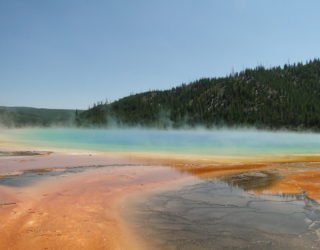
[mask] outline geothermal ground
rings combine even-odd
[[[226,248],[299,249],[319,248],[320,232],[320,210],[319,203],[320,165],[315,157],[283,158],[265,163],[249,161],[235,164],[234,160],[222,163],[195,159],[165,159],[152,156],[131,156],[79,154],[25,151],[2,151],[0,158],[0,249],[222,249]]]

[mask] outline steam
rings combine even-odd
[[[235,125],[226,125],[222,123],[216,124],[209,127],[199,124],[191,124],[189,117],[186,115],[179,119],[179,123],[174,123],[171,119],[171,110],[162,109],[158,112],[154,114],[155,116],[152,122],[140,121],[142,122],[137,121],[133,124],[129,124],[124,120],[107,112],[104,118],[105,122],[98,124],[93,124],[89,122],[79,125],[76,121],[76,111],[71,115],[61,121],[55,118],[52,122],[48,123],[35,122],[32,118],[26,115],[23,117],[25,122],[21,122],[21,118],[13,111],[7,108],[0,107],[0,128],[78,128],[105,129],[115,130],[122,129],[126,130],[130,129],[135,130],[162,130],[169,131],[173,130],[190,131],[233,131],[246,132],[259,131],[264,132],[269,131],[283,133],[289,133],[293,132],[298,133],[313,133],[314,131],[305,129],[302,131],[291,131],[293,130],[284,128],[275,130],[274,129],[258,128],[253,126]]]
[[[30,108],[14,108],[0,107],[0,128],[35,128],[46,127],[50,128],[61,127],[75,127],[75,116],[72,112],[74,111],[64,111],[70,113],[62,114],[64,113],[59,114],[59,111],[55,110],[51,110]],[[54,112],[51,114],[46,114],[47,111]],[[58,114],[54,114],[55,111]]]
[[[12,116],[8,111],[4,109],[0,109],[0,128],[12,128],[16,127],[15,124],[15,123]]]
[[[165,153],[165,155],[175,154],[198,155],[206,157],[209,156],[262,156],[273,155],[318,154],[320,153],[320,134],[312,133],[300,133],[279,131],[275,132],[252,129],[230,129],[226,128],[212,129],[207,129],[200,127],[189,129],[170,129],[164,130],[139,127],[131,128],[126,128],[113,127],[115,128],[102,129],[74,128],[26,129],[20,130],[16,133],[14,129],[7,131],[8,135],[13,134],[19,134],[19,138],[31,146],[46,146],[56,148],[83,149],[91,151],[114,152],[112,151],[122,152]]]

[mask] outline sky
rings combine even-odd
[[[320,0],[153,0],[10,0],[0,0],[0,105],[9,106],[28,106],[35,107],[85,109],[97,101],[112,101],[130,94],[148,90],[165,89],[196,80],[202,77],[215,77],[224,76],[234,71],[240,71],[248,67],[263,65],[267,67],[281,65],[290,62],[301,62],[320,57],[320,14]]]

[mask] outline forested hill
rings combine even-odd
[[[43,127],[52,126],[75,126],[75,116],[76,110],[54,109],[33,108],[27,107],[6,107],[0,106],[0,127],[4,126],[5,127],[14,127],[37,126]]]
[[[99,126],[114,125],[135,126],[139,125],[153,127],[170,127],[195,126],[200,125],[208,127],[217,126],[254,126],[260,128],[279,128],[320,130],[320,60],[316,59],[305,64],[301,63],[266,69],[261,66],[254,69],[247,69],[239,73],[233,74],[227,77],[203,79],[164,91],[151,91],[129,96],[108,104],[98,104],[76,116],[76,121],[79,126]]]

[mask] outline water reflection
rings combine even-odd
[[[256,195],[245,191],[237,185],[229,184],[228,181],[212,180],[182,187],[178,190],[159,193],[150,197],[147,202],[135,202],[133,216],[129,218],[147,240],[151,240],[150,247],[158,249],[233,249],[237,248],[254,249],[307,249],[320,247],[320,209],[318,203],[308,198],[305,194],[276,196],[266,195]]]
[[[13,156],[32,156],[47,155],[51,153],[52,152],[48,152],[32,151],[0,151],[0,157]]]
[[[293,194],[298,194],[306,192],[310,198],[320,201],[320,166],[319,162],[281,162],[277,163],[273,163],[221,164],[208,164],[204,165],[200,164],[171,164],[171,167],[180,172],[191,175],[200,180],[208,181],[218,179],[232,186],[238,187],[246,191],[252,191],[258,194],[263,193],[284,194],[282,193]]]
[[[281,176],[275,171],[255,171],[253,172],[247,172],[238,174],[228,175],[221,177],[220,180],[221,180],[229,184],[229,185],[238,187],[246,191],[255,190],[260,190],[266,188],[267,188],[275,182],[281,179]]]
[[[0,186],[21,187],[28,186],[52,177],[62,177],[73,174],[80,173],[86,171],[92,171],[101,168],[116,167],[141,166],[141,164],[137,165],[138,164],[106,164],[102,165],[94,165],[82,166],[62,168],[52,168],[34,169],[17,172],[7,175],[0,175]]]

